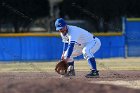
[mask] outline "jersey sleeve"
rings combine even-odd
[[[68,47],[68,43],[64,43],[63,46],[63,51],[66,51]]]
[[[70,58],[71,54],[72,54],[75,42],[76,41],[71,41],[68,46],[67,50],[68,52],[67,51],[68,55],[67,53],[67,58]]]

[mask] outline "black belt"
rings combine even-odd
[[[97,37],[93,36],[94,39]]]

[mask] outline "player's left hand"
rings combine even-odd
[[[62,60],[56,64],[55,70],[58,74],[63,75],[65,75],[67,73],[67,69],[68,67],[67,62],[64,61],[66,60]]]

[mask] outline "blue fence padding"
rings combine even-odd
[[[126,43],[128,47],[128,54],[127,55],[131,57],[135,57],[140,56],[140,21],[126,21],[125,23],[125,27],[126,39]]]
[[[95,53],[95,56],[103,58],[116,57],[124,57],[125,53],[124,55],[125,51],[124,53],[125,49],[124,50],[125,47],[124,38],[125,40],[124,36],[110,36],[106,37],[105,38],[103,37],[99,37],[101,41],[102,45],[101,48],[97,53],[96,55]]]
[[[55,37],[1,37],[0,40],[0,51],[1,49],[0,56],[0,60],[3,61],[44,61],[48,60],[59,59],[61,56],[62,49],[62,45],[61,38]]]
[[[46,61],[60,59],[62,51],[63,45],[61,37],[57,37],[37,36],[26,36],[22,37],[0,37],[0,61]],[[101,58],[118,57],[124,57],[124,36],[99,36],[100,39],[102,44],[101,48],[95,55],[96,58]],[[76,58],[77,59],[83,59],[83,57],[82,55]]]
[[[16,60],[14,59],[19,60],[21,59],[18,57],[22,56],[20,54],[20,49],[19,51],[20,47],[20,44],[17,42],[20,42],[20,39],[16,37],[14,38],[9,38],[1,37],[0,40],[0,52],[1,50],[0,55],[0,60],[7,60],[5,61],[10,60]]]

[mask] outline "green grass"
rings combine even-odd
[[[0,72],[54,72],[54,68],[56,64],[56,62],[38,62],[40,63],[35,62],[29,63],[31,62],[27,63],[17,62],[15,63],[0,63]],[[140,70],[140,58],[136,58],[122,59],[116,58],[118,59],[97,59],[97,66],[99,70]],[[75,69],[78,71],[88,71],[90,69],[86,60],[77,60],[75,63]]]

